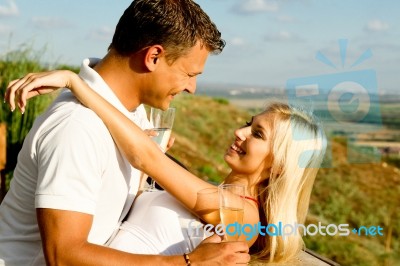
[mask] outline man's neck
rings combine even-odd
[[[118,57],[114,55],[110,52],[95,66],[93,68],[104,80],[127,110],[133,111],[141,104],[139,95],[138,86],[139,86],[138,81],[135,80],[133,71],[130,68],[128,59],[124,57]]]

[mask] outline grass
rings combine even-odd
[[[344,144],[336,142],[332,146],[335,159],[333,167],[320,170],[315,185],[310,206],[310,211],[313,220],[323,221],[327,224],[331,223],[338,224],[349,224],[350,230],[362,226],[380,226],[384,228],[384,236],[351,235],[344,237],[326,237],[320,236],[306,237],[305,241],[308,247],[344,265],[394,265],[400,261],[395,251],[400,249],[399,232],[400,224],[398,204],[400,197],[400,176],[396,171],[397,167],[382,163],[353,165],[346,161],[346,148]],[[389,227],[395,228],[390,232]]]
[[[1,103],[0,123],[6,123],[7,127],[7,163],[6,168],[7,186],[11,176],[10,172],[14,169],[16,162],[17,155],[25,137],[31,127],[36,116],[46,108],[52,100],[52,95],[46,96],[31,100],[26,109],[26,113],[22,116],[20,112],[16,111],[12,113],[8,105]],[[3,99],[7,85],[11,81],[22,77],[28,73],[42,71],[46,69],[40,65],[39,60],[40,56],[39,53],[34,53],[29,47],[22,50],[10,52],[0,59],[0,98]]]
[[[24,116],[18,111],[11,112],[10,107],[1,101],[0,123],[6,123],[7,127],[7,163],[5,171],[6,171],[6,187],[8,188],[10,180],[12,176],[12,171],[15,167],[18,153],[29,130],[32,126],[35,119],[39,114],[43,112],[52,101],[57,93],[54,93],[39,97],[36,97],[29,101]],[[41,54],[45,52],[45,50],[39,51],[34,51],[28,46],[15,51],[12,51],[0,58],[0,99],[4,99],[4,95],[7,87],[10,81],[20,78],[31,72],[38,72],[48,70],[50,69],[47,67],[43,67],[43,65],[40,61]],[[57,68],[76,70],[76,68],[67,66],[54,66]]]

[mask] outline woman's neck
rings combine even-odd
[[[246,195],[249,196],[256,198],[258,193],[257,186],[257,182],[254,182],[252,178],[249,178],[249,176],[236,174],[232,172],[231,171],[225,179],[224,178],[224,183],[229,184],[241,184],[246,186]]]

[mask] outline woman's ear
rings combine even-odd
[[[145,65],[150,72],[154,71],[158,66],[160,62],[160,58],[164,56],[165,55],[165,51],[163,47],[160,45],[153,45],[147,49],[144,60]]]

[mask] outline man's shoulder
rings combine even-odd
[[[97,128],[106,129],[105,125],[99,117],[90,109],[84,106],[69,92],[63,92],[52,105],[48,109],[45,116],[45,120],[49,120],[49,122],[54,123],[67,124],[77,122],[75,123],[81,124],[82,127],[88,128],[92,127]]]
[[[99,117],[91,110],[80,104],[72,94],[64,93],[56,99],[56,100],[48,109],[46,112],[37,119],[31,131],[33,135],[37,137],[38,140],[50,139],[64,141],[68,138],[69,135],[80,136],[79,139],[85,138],[92,138],[97,140],[106,141],[104,140],[111,141],[112,140],[109,132],[107,128]]]

